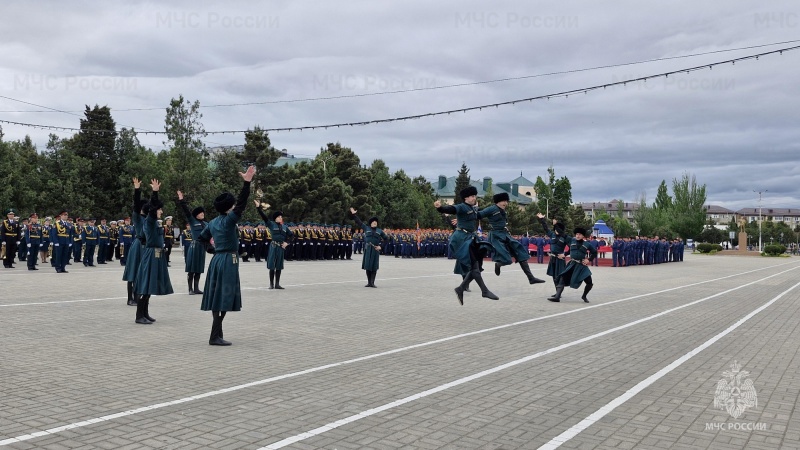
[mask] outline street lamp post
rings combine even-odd
[[[759,248],[759,252],[762,252],[762,198],[762,194],[766,192],[768,192],[768,190],[760,191],[753,190],[753,192],[757,192],[759,195]]]

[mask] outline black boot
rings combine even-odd
[[[495,263],[495,267],[494,271],[497,276],[499,276],[501,272],[501,267],[499,263]]]
[[[465,286],[468,286],[472,279],[472,272],[469,272],[463,279],[460,285],[454,289],[457,295],[459,303],[463,306],[463,293],[467,290]]]
[[[151,322],[156,322],[156,319],[152,318],[149,314],[149,309],[150,297],[151,297],[149,294],[147,295],[142,296],[141,300],[144,304],[143,309],[143,317]]]
[[[148,320],[144,317],[144,303],[143,301],[139,301],[136,306],[136,318],[135,323],[140,324],[152,324],[152,322]]]
[[[224,317],[224,312],[212,311],[213,320],[211,333],[209,341],[209,345],[223,346],[227,346],[231,345],[231,343],[222,339],[222,321]]]
[[[193,276],[193,272],[192,274],[191,272],[187,274],[187,279],[189,295],[194,295],[195,293],[192,286]]]
[[[486,286],[482,278],[480,271],[480,267],[478,262],[474,262],[472,272],[472,277],[480,287],[482,293],[482,297],[491,299],[492,300],[499,300],[499,297],[490,291]]]
[[[371,277],[372,271],[368,270],[366,271],[367,279],[367,284],[363,287],[371,287],[372,283],[372,275]]]
[[[127,305],[132,306],[136,306],[137,304],[133,292],[133,282],[127,282],[127,290],[128,296],[127,301]]]
[[[375,280],[377,273],[377,271],[371,271],[370,283],[370,287],[374,288],[378,287],[375,284]]]
[[[593,288],[593,284],[586,284],[584,290],[582,297],[581,298],[585,301],[583,302],[589,303],[589,301],[587,297],[587,295],[592,288]]]
[[[280,284],[281,270],[276,270],[275,273],[275,289],[284,289]]]
[[[529,265],[527,261],[520,261],[519,263],[523,271],[527,277],[530,285],[531,284],[545,283],[545,280],[539,279],[534,276],[531,271]]]
[[[274,289],[274,283],[275,271],[274,269],[270,269],[269,272],[269,280],[270,282],[269,289]]]
[[[561,295],[564,289],[564,285],[560,285],[556,287],[556,293],[550,297],[548,297],[548,300],[554,302],[560,302]]]
[[[204,291],[199,290],[199,285],[200,273],[194,273],[194,294],[197,294],[202,295]]]

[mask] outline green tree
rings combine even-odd
[[[471,180],[469,176],[469,169],[463,161],[460,169],[456,178],[455,187],[455,198],[454,202],[455,204],[463,202],[463,198],[461,198],[460,193],[461,191],[471,185]]]
[[[685,173],[680,179],[673,179],[673,196],[672,209],[670,210],[671,218],[670,229],[683,239],[696,236],[702,231],[705,221],[706,185],[698,186],[695,177]]]
[[[168,169],[167,176],[164,184],[167,191],[202,192],[211,191],[213,186],[209,176],[209,169],[208,152],[202,140],[206,135],[204,128],[200,120],[202,116],[199,110],[200,106],[199,101],[191,103],[180,95],[178,99],[171,99],[170,104],[166,111],[165,128],[167,139],[163,144],[168,147],[165,163]]]
[[[121,163],[118,169],[114,172],[117,177],[117,183],[118,187],[114,197],[114,210],[110,211],[111,214],[118,214],[117,218],[129,216],[132,212],[132,179],[136,177],[143,181],[143,185],[148,184],[149,180],[154,178],[164,180],[166,168],[158,164],[158,158],[155,153],[141,144],[135,130],[122,127],[115,142],[115,154],[119,155]],[[165,190],[162,194],[165,201],[165,207],[170,208],[171,204],[166,201],[169,197],[169,192]],[[181,215],[177,215],[176,219],[182,220]]]
[[[121,187],[118,174],[122,161],[115,145],[117,136],[116,125],[107,106],[101,107],[96,105],[92,108],[86,105],[84,113],[85,118],[80,120],[80,132],[72,138],[75,155],[88,161],[92,180],[92,188],[88,195],[91,199],[92,210],[90,214],[106,217],[119,210],[121,206],[120,199],[117,195]]]
[[[48,193],[45,206],[46,210],[55,214],[59,208],[67,208],[73,216],[81,216],[85,217],[90,214],[94,206],[90,196],[91,188],[91,178],[87,176],[91,168],[90,161],[75,154],[73,138],[61,139],[55,135],[51,134],[46,149],[43,153],[44,159],[42,165],[43,191]]]
[[[672,209],[672,200],[668,193],[667,186],[663,179],[658,188],[656,198],[654,203],[653,208],[659,211],[668,211]]]

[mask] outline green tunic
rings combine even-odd
[[[569,237],[565,235],[556,234],[555,231],[550,231],[546,220],[542,218],[539,223],[544,227],[546,234],[551,238],[550,249],[550,255],[546,274],[556,280],[559,275],[563,272],[566,266],[565,260],[557,257],[557,255],[566,254],[565,251]]]
[[[512,237],[507,228],[507,215],[506,211],[495,204],[480,211],[481,216],[487,218],[491,227],[488,236],[489,241],[494,249],[493,261],[501,266],[513,264],[512,258],[513,256],[517,262],[526,261],[530,258],[529,250],[524,248],[522,244]]]
[[[139,268],[143,246],[142,241],[144,237],[143,222],[143,218],[140,213],[141,211],[141,193],[140,189],[134,189],[133,211],[131,217],[131,221],[133,228],[133,237],[128,249],[128,253],[124,255],[126,259],[122,279],[125,281],[134,282]]]
[[[293,235],[286,225],[280,224],[269,219],[265,213],[260,209],[257,211],[264,221],[270,233],[272,239],[269,247],[266,265],[269,270],[284,270],[284,262],[285,250],[281,244],[291,242]]]
[[[572,238],[569,245],[570,262],[566,266],[560,274],[572,269],[572,274],[569,282],[570,288],[577,289],[585,279],[592,275],[589,267],[582,264],[582,261],[587,258],[593,260],[597,255],[597,251],[593,246],[588,244],[583,240],[579,240]]]
[[[375,247],[377,246],[384,247],[384,242],[388,240],[388,236],[379,228],[373,228],[368,225],[363,223],[357,215],[352,216],[357,225],[363,229],[364,235],[364,251],[362,261],[362,270],[376,272],[379,268],[379,262],[380,254]]]
[[[146,241],[141,257],[135,281],[135,292],[142,295],[168,295],[173,293],[164,252],[164,229],[157,224],[157,209],[153,208],[147,216],[144,222],[143,231]],[[151,203],[158,203],[157,191],[152,194]]]
[[[476,208],[465,203],[461,203],[456,205],[444,205],[436,209],[441,213],[456,214],[457,222],[456,229],[450,237],[449,246],[451,253],[456,260],[454,269],[454,273],[464,276],[472,270],[473,255],[477,256],[480,252],[480,246],[490,246],[489,242],[479,242],[476,233],[478,220],[482,217],[482,213]]]
[[[190,273],[202,273],[205,271],[206,245],[199,241],[200,234],[208,226],[207,222],[198,220],[192,215],[186,202],[182,200],[179,203],[182,210],[183,210],[190,225],[190,230],[192,237],[192,243],[189,245],[185,261],[185,272]]]
[[[212,220],[202,232],[199,239],[207,243],[213,238],[215,251],[208,268],[201,307],[205,311],[240,311],[242,306],[239,270],[239,260],[238,249],[239,245],[237,223],[241,218],[250,190],[250,182],[245,182],[236,204],[232,212],[221,215]]]

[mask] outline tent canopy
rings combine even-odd
[[[592,235],[599,237],[614,237],[614,232],[607,226],[603,220],[597,220],[592,228]]]

